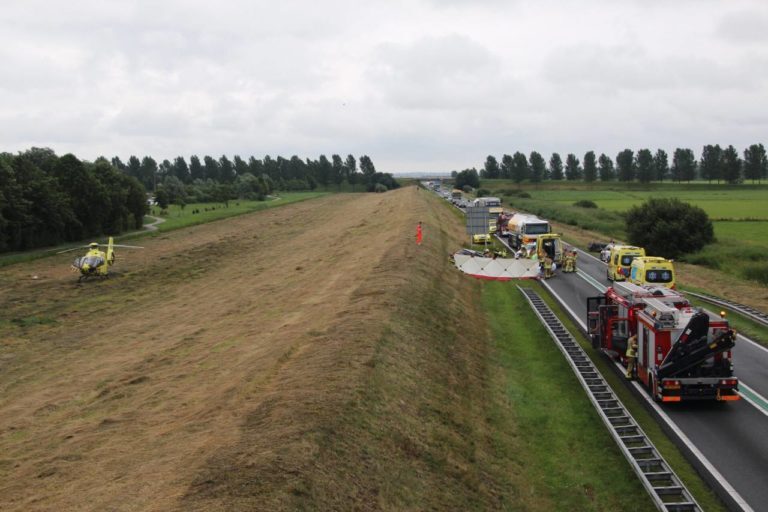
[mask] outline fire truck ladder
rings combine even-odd
[[[628,411],[623,405],[578,343],[562,324],[540,296],[531,289],[518,287],[524,295],[568,362],[611,435],[646,489],[659,511],[679,512],[700,511],[701,508]]]

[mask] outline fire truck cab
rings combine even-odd
[[[733,375],[732,352],[735,342],[735,334],[724,317],[713,316],[692,306],[684,296],[673,290],[659,286],[640,286],[626,282],[616,283],[601,296],[588,298],[587,311],[588,327],[593,346],[617,361],[627,364],[626,351],[629,337],[636,334],[638,345],[636,367],[637,377],[656,401],[675,402],[693,400],[716,400],[721,401],[738,400],[738,379]]]

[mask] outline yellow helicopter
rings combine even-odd
[[[116,247],[136,249],[143,249],[143,247],[137,246],[124,245],[114,244],[113,237],[109,237],[108,244],[101,244],[93,242],[88,245],[65,250],[57,253],[60,254],[76,250],[82,248],[89,248],[88,252],[83,257],[77,257],[72,264],[73,271],[80,271],[80,276],[77,282],[93,277],[107,278],[109,275],[108,267],[114,264],[116,257],[114,249]],[[107,247],[106,253],[100,247]]]

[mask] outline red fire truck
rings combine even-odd
[[[738,400],[738,379],[733,375],[732,352],[735,342],[735,332],[731,330],[723,312],[718,318],[692,306],[680,292],[662,287],[643,287],[629,283],[615,283],[602,296],[588,298],[587,310],[588,327],[593,346],[625,364],[628,338],[636,334],[638,345],[636,367],[637,378],[644,384],[655,400],[665,402],[711,399],[721,401]]]

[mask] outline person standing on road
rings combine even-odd
[[[564,256],[563,257],[563,268],[562,272],[565,273],[571,273],[572,263],[571,255],[570,251],[566,251]]]
[[[543,262],[544,272],[544,278],[547,279],[551,277],[552,277],[553,273],[552,264],[553,266],[553,261],[548,255],[544,258]]]
[[[422,223],[420,220],[417,225],[416,236],[416,241],[417,245],[421,245],[423,236],[422,227]]]
[[[635,368],[637,356],[637,350],[638,346],[637,341],[637,335],[635,334],[630,337],[627,342],[626,359],[627,357],[627,366],[626,379],[633,379],[633,372]]]

